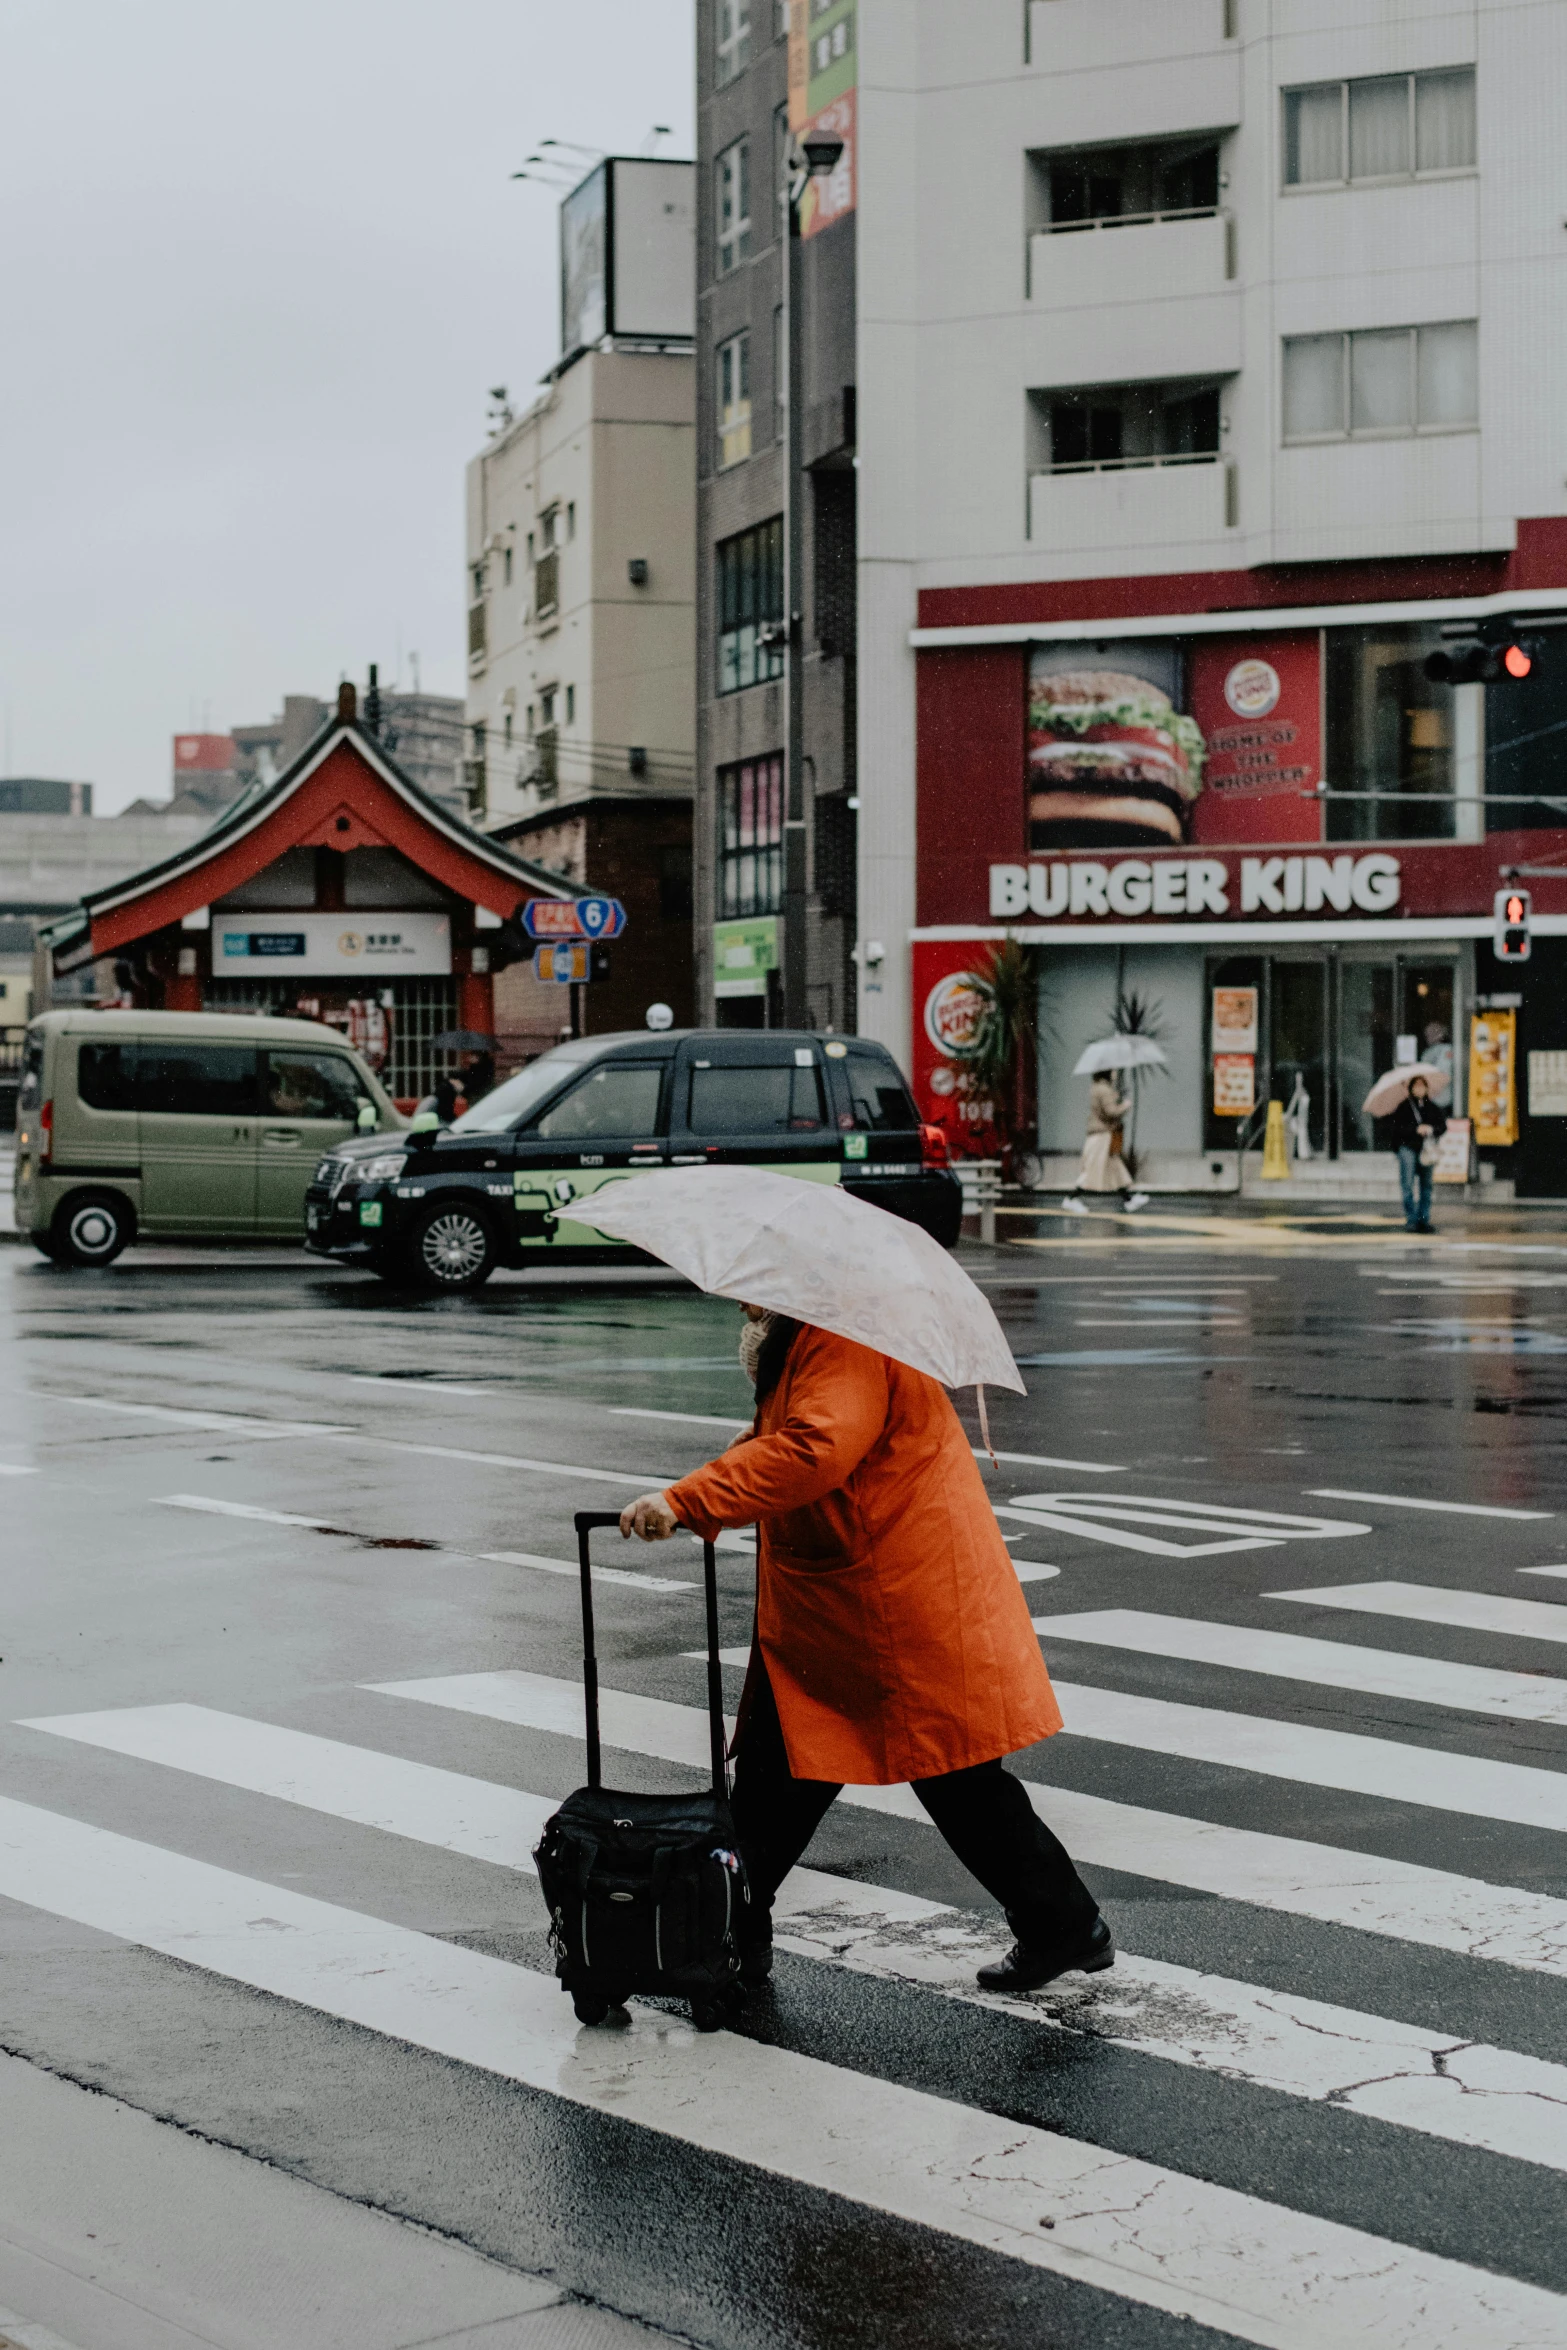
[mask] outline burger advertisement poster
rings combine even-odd
[[[1032,850],[1171,848],[1188,844],[1317,841],[1321,816],[1312,795],[1320,778],[1320,659],[1316,632],[1270,635],[1037,646],[1028,663],[1027,760],[1028,847]]]

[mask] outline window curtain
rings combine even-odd
[[[1349,92],[1350,177],[1356,180],[1407,175],[1411,169],[1409,76],[1401,76],[1353,81]]]
[[[1416,168],[1422,172],[1472,168],[1476,157],[1475,75],[1472,67],[1456,71],[1422,74],[1416,78]]]
[[[1345,428],[1344,375],[1344,337],[1338,334],[1293,338],[1284,343],[1284,439],[1295,440],[1342,434]]]
[[[1478,421],[1478,362],[1476,321],[1468,321],[1421,327],[1417,336],[1418,423],[1423,427],[1460,427]]]
[[[1286,99],[1286,184],[1303,185],[1341,181],[1344,176],[1342,128],[1343,84],[1335,82],[1288,92]]]
[[[1408,329],[1356,333],[1351,338],[1350,363],[1350,428],[1353,434],[1411,430],[1414,420],[1414,389],[1411,378],[1412,336]]]

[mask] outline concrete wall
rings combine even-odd
[[[573,801],[590,791],[690,791],[694,736],[693,635],[694,380],[690,353],[611,350],[587,352],[551,384],[542,398],[468,467],[467,565],[483,564],[487,646],[482,657],[471,658],[466,720],[486,727],[486,829],[538,811],[552,797],[527,781],[535,765],[526,719],[544,687],[556,688],[557,801]],[[554,612],[540,613],[527,537],[542,553],[542,515],[553,505],[560,511],[559,594]],[[641,783],[629,773],[630,747],[646,749],[649,769]],[[646,585],[632,586],[627,565],[636,557],[649,564]],[[566,719],[566,688],[573,689],[574,715]]]

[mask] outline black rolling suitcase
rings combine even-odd
[[[580,1512],[575,1517],[581,1571],[588,1779],[547,1823],[534,1857],[549,1909],[558,1976],[582,2023],[593,2025],[634,1994],[685,1998],[697,2030],[718,2029],[739,2001],[738,1931],[749,1894],[729,1804],[719,1647],[715,1550],[703,1544],[712,1776],[711,1792],[672,1794],[617,1793],[602,1786],[597,1676],[589,1547],[593,1531],[619,1525],[616,1513]]]

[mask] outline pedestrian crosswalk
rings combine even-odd
[[[193,1967],[739,2164],[757,2175],[795,2179],[840,2201],[1083,2283],[1126,2301],[1278,2350],[1313,2350],[1329,2341],[1373,2339],[1419,2350],[1471,2350],[1475,2340],[1506,2341],[1513,2350],[1548,2350],[1559,2338],[1567,2301],[1539,2288],[1089,2143],[790,2050],[727,2034],[705,2037],[660,2012],[636,2008],[625,2031],[581,2032],[548,1977],[431,1936],[9,1799],[0,1798],[0,1895],[134,1943]]]
[[[663,2009],[637,2005],[619,2030],[582,2031],[537,1958],[523,1964],[399,1922],[400,1851],[419,1845],[524,1881],[544,1822],[581,1771],[583,1700],[577,1679],[515,1668],[364,1682],[345,1738],[204,1704],[160,1703],[28,1716],[14,1731],[138,1773],[135,1837],[0,1793],[0,1896],[307,2011],[765,2180],[786,2180],[843,2208],[1239,2341],[1293,2350],[1372,2338],[1404,2350],[1548,2350],[1567,2338],[1567,2298],[1464,2257],[1455,2236],[1402,2241],[1370,2201],[1352,2224],[1311,2187],[1308,2162],[1288,2188],[1212,2177],[1103,2073],[1114,2132],[1038,2123],[995,2087],[937,2093],[876,2060],[876,2035],[792,2031],[786,1984],[770,2029],[702,2038]],[[1401,2003],[1401,1962],[1415,1951],[1504,1984],[1567,1976],[1567,1900],[1337,1844],[1240,1828],[1028,1779],[1031,1800],[1083,1863],[1323,1932],[1375,1937],[1385,1960],[1358,1975],[1362,2003],[1306,1997],[1268,1962],[1266,1937],[1236,1933],[1252,1960],[1222,1969],[1129,1950],[1107,1977],[1070,1977],[1028,2002],[980,1994],[973,1970],[1001,1941],[1000,1922],[912,1889],[940,1846],[909,1788],[846,1789],[846,1805],[884,1817],[906,1860],[851,1876],[802,1867],[779,1901],[778,1941],[851,1998],[926,2000],[984,2032],[1032,2033],[1042,2052],[1087,2047],[1103,2067],[1148,2068],[1231,2101],[1240,2143],[1249,2098],[1283,2101],[1301,2133],[1393,2132],[1400,2144],[1496,2168],[1461,2174],[1504,2204],[1529,2180],[1567,2174],[1567,2066],[1536,2045],[1471,2029],[1484,1990],[1449,2022],[1437,1987]],[[1234,1708],[1059,1681],[1070,1747],[1084,1741],[1338,1792],[1370,1822],[1390,1803],[1558,1833],[1567,1829],[1567,1776],[1549,1742],[1529,1765],[1447,1750],[1384,1718],[1366,1735],[1291,1719],[1283,1692],[1303,1686],[1402,1699],[1446,1716],[1528,1723],[1547,1742],[1567,1721],[1552,1677],[1218,1621],[1103,1608],[1038,1618],[1046,1648],[1201,1666],[1224,1677]],[[222,1803],[290,1806],[370,1841],[349,1904],[194,1857],[154,1833],[170,1773]],[[1361,1583],[1270,1594],[1328,1612],[1493,1636],[1550,1638],[1561,1607],[1417,1584]],[[656,1784],[660,1765],[705,1770],[708,1726],[701,1706],[624,1687],[603,1691],[603,1736],[628,1784]],[[460,1766],[481,1723],[520,1734],[494,1779]],[[483,1553],[568,1577],[575,1563],[543,1553]],[[616,1570],[616,1579],[680,1590],[688,1584]],[[1076,2339],[1102,2330],[1080,2311]]]
[[[985,1998],[975,1987],[974,1969],[999,1949],[998,1937],[950,1908],[888,1888],[801,1868],[790,1880],[781,1910],[781,1942],[813,1958],[1028,2015],[1037,2022],[1295,2096],[1375,2115],[1429,2135],[1567,2171],[1567,2067],[1405,2023],[1133,1956],[1122,1958],[1114,1985],[1073,1985],[1044,2004]],[[39,1719],[23,1726],[186,1772],[512,1869],[532,1870],[531,1853],[557,1800],[287,1728],[188,1704]],[[705,1716],[693,1710],[692,1730],[705,1731]]]

